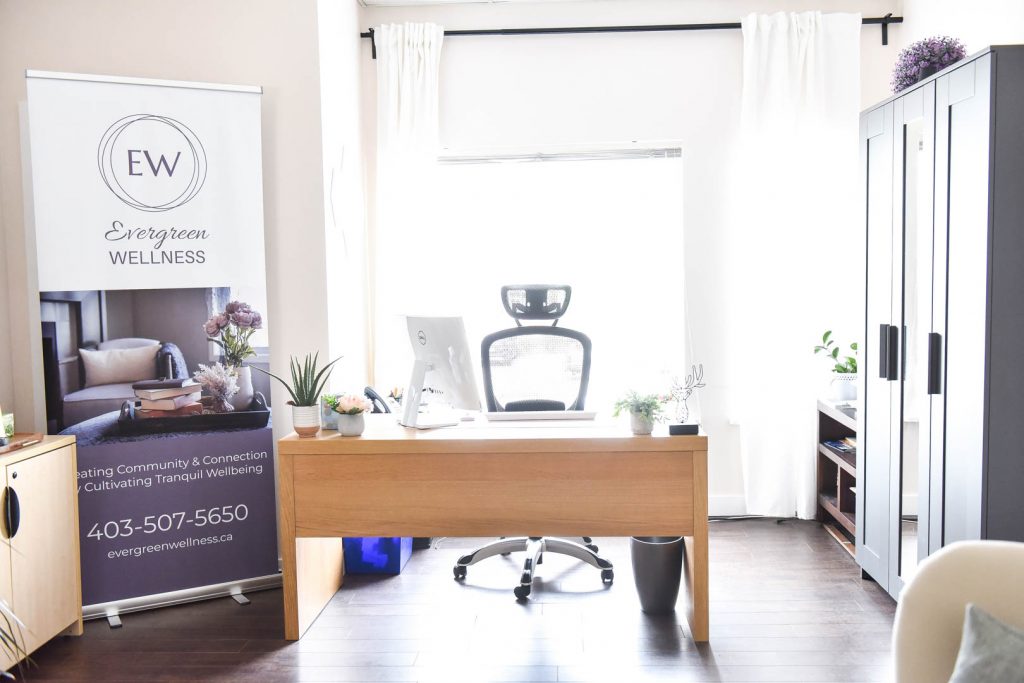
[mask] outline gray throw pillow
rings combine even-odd
[[[950,683],[1024,683],[1024,632],[998,620],[973,604],[968,604],[960,648]]]

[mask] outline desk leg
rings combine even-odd
[[[294,509],[294,494],[292,460],[291,456],[281,456],[279,460],[279,542],[282,559],[282,576],[285,640],[299,640],[341,586],[344,574],[342,538],[305,538],[296,536]]]
[[[707,495],[707,452],[693,452],[693,465],[694,535],[685,539],[686,548],[687,610],[687,617],[694,642],[709,642],[709,573]]]

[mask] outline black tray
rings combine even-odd
[[[121,435],[138,435],[179,432],[237,429],[254,429],[267,427],[270,416],[270,410],[262,393],[256,392],[248,410],[223,413],[213,413],[175,417],[151,418],[136,418],[135,413],[134,401],[124,401],[118,420],[118,427]]]

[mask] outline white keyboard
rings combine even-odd
[[[564,410],[562,411],[519,411],[485,412],[484,415],[488,421],[525,421],[548,420],[595,420],[596,412],[588,411]]]

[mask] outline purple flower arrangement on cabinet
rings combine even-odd
[[[944,36],[929,38],[913,43],[900,52],[892,76],[891,86],[893,93],[898,93],[920,81],[961,60],[967,55],[963,44],[957,39]]]

